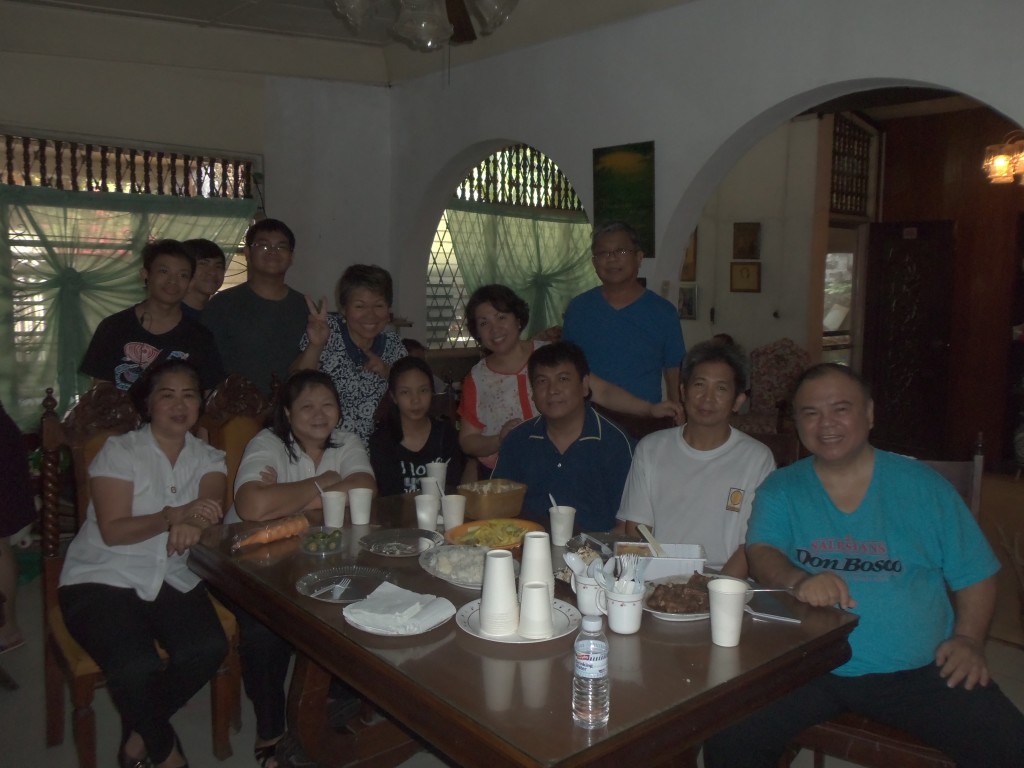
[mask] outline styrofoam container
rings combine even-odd
[[[690,575],[694,572],[703,573],[706,558],[706,554],[703,546],[698,544],[673,544],[661,543],[668,557],[643,557],[639,559],[646,561],[647,565],[644,575],[645,581],[671,576],[682,575]]]

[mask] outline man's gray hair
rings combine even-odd
[[[629,238],[634,248],[639,251],[643,251],[643,244],[639,234],[633,226],[623,221],[611,221],[595,225],[592,232],[591,252],[593,253],[597,245],[598,240],[605,235],[620,232],[624,232]]]
[[[746,355],[738,345],[721,343],[720,341],[710,340],[698,344],[689,350],[680,367],[680,381],[684,386],[688,384],[697,366],[705,363],[716,362],[723,362],[733,370],[736,390],[737,395],[745,392],[749,385],[749,371]]]

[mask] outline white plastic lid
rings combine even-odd
[[[582,627],[583,631],[594,633],[602,631],[603,621],[601,616],[584,615],[582,619]]]

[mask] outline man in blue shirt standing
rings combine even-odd
[[[720,733],[704,744],[707,768],[773,767],[790,739],[805,728],[849,710],[905,731],[950,755],[958,766],[1024,766],[1024,717],[991,680],[983,650],[995,600],[995,574],[1000,566],[977,524],[953,487],[924,463],[873,448],[867,440],[873,421],[873,402],[865,382],[857,374],[838,364],[820,364],[803,373],[795,392],[794,407],[800,439],[812,455],[769,476],[758,489],[747,533],[747,556],[752,574],[767,586],[789,588],[798,599],[813,606],[838,606],[861,617],[850,638],[851,660]]]
[[[665,398],[678,403],[680,397],[678,368],[686,352],[676,308],[670,302],[644,287],[637,279],[644,256],[638,232],[625,222],[611,222],[595,227],[592,236],[592,263],[602,284],[575,297],[569,304],[565,313],[562,338],[577,344],[582,348],[595,374],[650,402],[662,401],[662,379],[665,384]]]
[[[537,348],[528,360],[528,372],[534,404],[541,415],[520,424],[505,437],[492,477],[514,480],[528,485],[521,517],[549,526],[550,493],[560,505],[576,507],[574,526],[577,531],[609,531],[615,524],[615,516],[633,454],[634,441],[621,428],[595,411],[589,404],[589,366],[581,349],[573,343],[558,342]]]

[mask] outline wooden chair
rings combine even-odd
[[[789,338],[782,338],[751,351],[750,402],[749,412],[733,416],[731,420],[732,425],[752,435],[779,433],[792,430],[789,420],[790,400],[795,383],[809,364],[808,354]]]
[[[44,613],[44,665],[47,746],[63,743],[65,724],[63,682],[67,683],[73,708],[72,727],[80,768],[96,768],[96,723],[92,705],[95,689],[105,684],[102,672],[93,660],[70,635],[63,621],[57,597],[57,590],[64,557],[58,519],[60,488],[59,466],[61,450],[70,449],[76,496],[76,520],[78,527],[84,522],[89,501],[87,467],[108,437],[126,432],[138,426],[139,418],[127,396],[110,383],[101,383],[83,396],[62,422],[58,419],[52,389],[47,389],[40,433],[43,451],[41,471],[42,501],[42,529],[41,534]],[[238,628],[233,614],[214,600],[214,605],[229,642],[229,654],[211,682],[213,753],[220,761],[232,756],[229,727],[240,728],[240,663],[238,653]]]
[[[0,688],[8,690],[17,690],[19,687],[18,683],[9,675],[2,665],[0,665]],[[6,597],[3,592],[0,592],[0,627],[4,627],[6,620],[5,605],[6,601]]]
[[[766,445],[772,452],[777,468],[785,467],[801,458],[801,445],[798,435],[793,432],[783,432],[779,433],[763,433],[751,434],[750,436]]]
[[[814,768],[824,768],[826,755],[873,768],[956,768],[953,759],[939,750],[925,744],[902,730],[882,724],[856,713],[845,713],[837,717],[804,730],[795,738],[787,752],[779,762],[779,768],[788,768],[801,749],[811,749],[814,753]],[[976,519],[980,512],[983,459],[982,439],[980,434],[972,461],[926,461],[957,489]]]
[[[269,416],[270,404],[254,384],[238,374],[231,374],[207,398],[205,411],[199,422],[201,428],[205,428],[211,445],[226,452],[227,483],[224,507],[225,512],[232,506],[234,483],[244,450],[250,440],[265,427]]]

